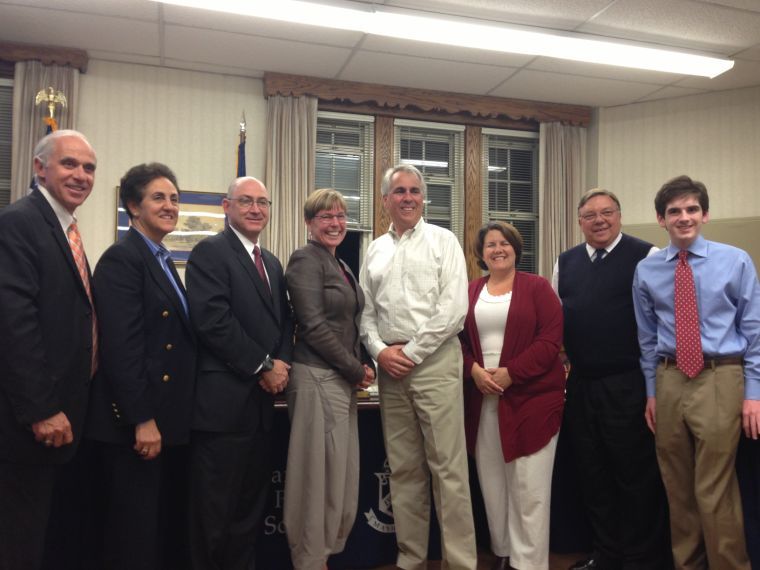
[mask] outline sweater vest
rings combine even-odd
[[[587,377],[596,378],[633,370],[639,367],[640,352],[633,304],[632,289],[633,275],[638,262],[646,257],[653,245],[636,238],[623,234],[621,242],[598,263],[593,263],[588,255],[585,243],[568,250],[559,256],[559,295],[562,301],[564,317],[564,345],[574,373]]]

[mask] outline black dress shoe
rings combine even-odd
[[[490,570],[508,570],[511,568],[508,561],[508,557],[499,557],[497,556]]]
[[[589,558],[584,560],[582,560],[577,562],[570,567],[569,570],[591,570],[599,568],[598,564],[595,558],[593,556]]]

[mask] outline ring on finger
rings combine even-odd
[[[143,448],[141,451],[141,455],[146,456],[144,455],[148,455],[149,451],[147,448]]]

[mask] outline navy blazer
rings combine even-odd
[[[223,232],[202,241],[195,246],[188,261],[186,277],[191,317],[199,342],[198,372],[193,423],[193,429],[215,432],[249,432],[261,428],[270,430],[273,419],[273,397],[259,386],[259,369],[266,356],[290,363],[292,352],[293,322],[282,267],[278,259],[267,250],[262,249],[262,257],[269,279],[271,293],[259,275],[251,256],[231,229],[227,228]]]
[[[0,461],[31,464],[59,464],[73,457],[81,436],[89,394],[92,342],[92,308],[73,258],[67,239],[58,219],[44,196],[36,188],[32,193],[0,211]],[[34,440],[30,425],[63,411],[72,425],[74,443],[57,449],[48,448]]]
[[[99,261],[94,272],[94,283],[99,292],[96,305],[100,334],[100,365],[93,386],[85,436],[96,440],[119,444],[134,444],[134,425],[155,418],[164,445],[187,443],[189,436],[195,380],[195,339],[189,319],[174,288],[142,236],[132,227],[122,240],[108,248]],[[182,282],[174,270],[174,278],[184,292]]]

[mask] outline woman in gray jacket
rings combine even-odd
[[[320,189],[309,195],[304,207],[304,215],[310,236],[307,245],[294,252],[289,261],[285,276],[296,319],[296,336],[290,380],[286,391],[291,427],[285,485],[284,519],[294,568],[298,570],[323,570],[329,555],[343,551],[356,515],[358,498],[359,460],[356,389],[369,386],[375,379],[373,363],[359,342],[358,324],[364,303],[362,290],[348,266],[336,257],[336,249],[346,235],[346,202],[340,193],[332,189]]]

